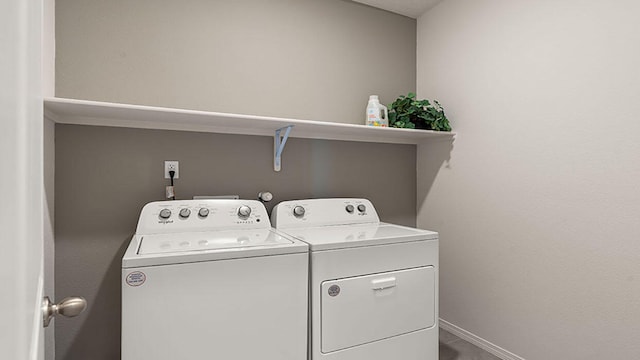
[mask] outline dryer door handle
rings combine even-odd
[[[396,277],[387,277],[385,278],[375,279],[371,281],[372,289],[375,290],[381,290],[391,288],[396,286]]]

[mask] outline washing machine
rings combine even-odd
[[[301,360],[307,357],[308,277],[308,245],[283,234],[271,228],[268,215],[262,203],[250,200],[188,200],[152,202],[142,208],[136,232],[122,258],[122,360],[224,359],[233,360],[261,359],[266,360]]]
[[[274,208],[271,217],[273,226],[299,240],[306,242],[310,248],[310,303],[309,360],[438,360],[438,233],[430,231],[380,222],[373,204],[365,199],[312,199],[282,202]]]

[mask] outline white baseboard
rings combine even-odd
[[[439,323],[440,328],[451,333],[468,342],[473,344],[486,351],[504,360],[525,360],[525,359],[502,348],[474,334],[440,318]]]

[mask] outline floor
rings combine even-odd
[[[440,336],[439,341],[439,360],[499,360],[501,359],[468,342],[444,330],[440,329],[439,336]]]

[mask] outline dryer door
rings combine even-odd
[[[321,352],[327,353],[431,327],[435,325],[435,272],[432,265],[418,268],[347,278],[323,282],[321,286]]]

